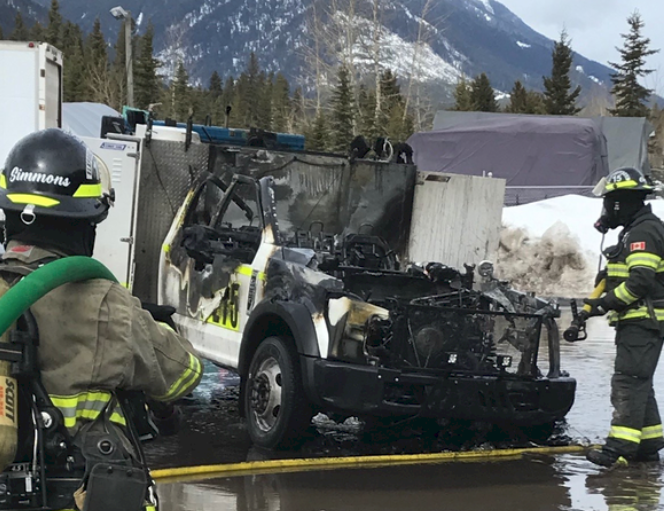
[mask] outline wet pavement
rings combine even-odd
[[[421,510],[598,510],[627,511],[664,509],[662,465],[640,464],[611,471],[599,470],[579,455],[531,456],[508,461],[462,463],[261,475],[216,479],[193,483],[159,484],[162,511],[243,511]],[[383,454],[442,451],[454,443],[456,448],[529,445],[522,437],[507,443],[508,432],[477,429],[466,430],[463,424],[436,434],[429,424],[407,423],[398,426],[399,437],[380,434],[368,438],[362,435],[360,425],[351,419],[340,424],[318,417],[308,439],[298,452],[273,454],[260,451],[252,447],[238,414],[237,399],[237,377],[210,366],[204,382],[196,391],[195,400],[184,409],[185,423],[183,431],[177,437],[163,438],[146,445],[152,468],[262,460],[279,457],[344,456],[356,454]],[[609,388],[614,356],[613,331],[600,319],[590,321],[588,340],[574,344],[562,343],[562,368],[578,381],[576,401],[563,426],[548,442],[553,444],[571,441],[600,443],[608,430],[611,415]],[[656,375],[656,389],[664,403],[664,377],[661,368]],[[569,316],[564,315],[559,323],[564,329],[569,323]]]

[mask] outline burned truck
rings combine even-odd
[[[563,418],[573,405],[576,381],[560,369],[558,306],[527,293],[521,293],[493,277],[490,263],[458,270],[434,261],[402,267],[396,252],[367,225],[356,230],[331,233],[309,213],[296,222],[280,216],[289,206],[280,202],[277,184],[272,176],[220,175],[204,172],[199,175],[176,214],[160,253],[158,284],[158,302],[175,306],[177,325],[203,356],[220,366],[235,369],[241,377],[241,407],[251,439],[257,445],[274,449],[296,444],[318,411],[362,418],[417,417],[472,420],[526,426],[546,425]]]

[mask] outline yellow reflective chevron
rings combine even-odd
[[[639,444],[641,442],[642,432],[638,430],[631,428],[620,426],[612,426],[609,435],[609,437],[627,441]]]
[[[635,319],[639,319],[650,318],[650,314],[646,306],[636,308],[627,310],[627,311],[620,313],[613,311],[609,315],[609,323],[612,325],[619,321]],[[658,308],[654,308],[654,311],[657,321],[664,321],[664,309]]]
[[[658,439],[664,437],[664,429],[661,423],[653,426],[643,427],[642,433],[641,440],[647,440]]]
[[[613,278],[629,278],[629,269],[627,265],[622,263],[609,263],[607,266],[607,276]]]
[[[176,399],[188,392],[192,384],[202,373],[202,369],[201,364],[197,357],[189,354],[189,364],[187,368],[175,382],[173,383],[165,394],[160,396],[153,396],[160,401],[171,401]]]
[[[4,172],[2,173],[0,173],[0,188],[5,189],[7,188],[6,179]]]
[[[605,187],[605,192],[613,191],[619,189],[623,189],[636,188],[639,184],[634,180],[628,180],[624,181],[610,183],[607,183]]]
[[[636,267],[644,267],[652,269],[656,271],[659,267],[660,263],[662,262],[662,258],[658,255],[646,252],[636,252],[631,254],[626,258],[626,262],[629,269]]]
[[[86,184],[80,185],[76,191],[73,195],[73,197],[78,198],[98,198],[102,196],[102,187],[101,182],[97,184]]]
[[[7,194],[7,198],[12,202],[16,204],[31,204],[36,206],[45,207],[52,207],[58,205],[61,201],[54,199],[38,195],[32,194]]]
[[[106,407],[112,398],[111,393],[106,391],[91,391],[67,396],[51,395],[50,397],[52,402],[62,413],[64,420],[65,426],[70,429],[76,427],[77,419],[95,420]],[[117,405],[110,417],[111,421],[124,426],[126,425],[126,421],[119,407]]]
[[[627,305],[634,303],[638,298],[638,296],[633,295],[629,290],[624,282],[614,289],[615,297]]]

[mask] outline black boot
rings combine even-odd
[[[627,461],[618,453],[610,449],[604,448],[589,450],[586,454],[586,458],[593,463],[605,467],[612,467],[617,464],[627,464]]]
[[[631,459],[636,462],[647,463],[657,463],[661,460],[659,454],[658,451],[647,453],[639,452]]]

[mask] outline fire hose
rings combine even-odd
[[[587,339],[586,325],[591,309],[590,305],[584,305],[580,313],[575,299],[570,302],[573,318],[569,328],[565,331],[563,335],[566,341],[571,342],[581,341]],[[598,284],[590,295],[589,298],[593,299],[601,297],[606,288],[606,279],[602,279]]]
[[[417,454],[359,456],[288,459],[280,459],[223,464],[160,469],[151,471],[152,478],[161,483],[171,483],[195,480],[274,473],[301,472],[311,470],[323,470],[373,468],[401,465],[428,464],[437,464],[455,462],[484,462],[508,460],[528,455],[580,454],[591,447],[579,445],[557,446],[452,452]]]
[[[88,257],[76,256],[56,260],[37,269],[21,279],[17,284],[7,290],[0,298],[0,352],[12,351],[9,342],[8,330],[30,306],[54,289],[66,283],[101,278],[117,282],[113,274],[100,262]],[[17,446],[17,421],[18,413],[15,402],[11,403],[4,399],[0,408],[0,471],[13,462]],[[11,362],[0,359],[0,391],[3,396],[13,395],[17,386],[16,380],[11,377]],[[9,404],[12,408],[8,409]]]

